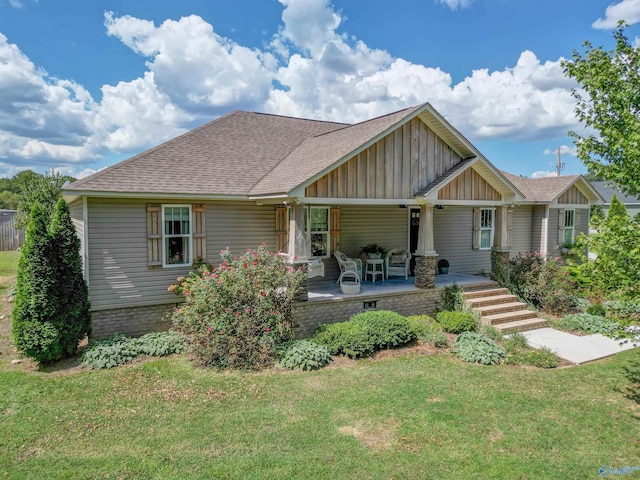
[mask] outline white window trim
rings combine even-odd
[[[190,204],[161,204],[162,220],[162,249],[163,267],[170,268],[184,267],[192,266],[193,262],[193,227],[192,222],[193,222],[191,206]],[[169,208],[171,207],[188,208],[189,224],[189,235],[165,235],[165,208]],[[189,258],[187,263],[171,264],[167,263],[166,246],[166,238],[170,237],[188,237],[189,251]]]
[[[566,232],[567,230],[571,230],[571,241],[569,242],[564,241],[564,244],[570,243],[570,244],[574,243],[575,237],[575,209],[565,209],[564,217],[564,232],[563,239],[566,239]],[[567,226],[567,220],[568,212],[572,212],[571,216],[573,225],[569,226]]]
[[[480,208],[480,229],[479,250],[490,250],[494,243],[495,226],[496,214],[496,208]],[[482,217],[484,211],[491,211],[491,227],[482,227]],[[482,232],[488,230],[490,231],[490,241],[488,247],[482,247]]]

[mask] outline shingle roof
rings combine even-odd
[[[603,198],[606,204],[610,203],[614,193],[618,199],[624,204],[640,204],[640,199],[636,197],[625,194],[618,190],[618,188],[616,185],[612,186],[604,181],[592,181],[591,184],[596,190]]]
[[[234,195],[246,195],[257,182],[307,138],[344,128],[345,124],[239,111],[235,111],[185,134],[71,184],[64,188],[68,191],[95,191],[102,192]]]
[[[287,192],[319,173],[330,167],[336,162],[412,114],[423,105],[419,105],[330,132],[307,139],[303,142],[251,189],[251,194],[256,195]]]
[[[533,179],[525,178],[502,171],[500,172],[523,193],[527,200],[531,201],[546,202],[550,202],[563,193],[566,189],[570,187],[573,182],[581,176],[578,175],[538,178]]]

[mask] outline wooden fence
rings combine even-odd
[[[13,218],[12,219],[0,222],[0,251],[10,251],[19,249],[23,245],[25,238],[25,229],[20,229],[15,227],[15,222]]]

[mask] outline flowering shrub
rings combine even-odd
[[[507,264],[501,263],[494,266],[494,272],[499,273],[495,277],[499,284],[526,302],[549,313],[560,314],[572,311],[575,306],[575,301],[578,290],[562,260],[555,258],[546,258],[538,252],[530,252],[525,254],[519,254],[510,260]]]
[[[269,252],[264,244],[256,250],[248,250],[240,257],[233,257],[228,249],[221,252],[223,263],[213,270],[205,265],[187,279],[183,279],[176,288],[185,297],[185,302],[175,310],[172,318],[174,326],[187,336],[190,348],[202,365],[224,368],[259,368],[274,364],[277,346],[292,337],[292,311],[294,300],[301,289],[305,278],[303,267],[294,267],[283,259]]]

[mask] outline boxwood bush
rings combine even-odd
[[[326,346],[319,345],[309,340],[300,340],[292,342],[284,352],[279,362],[281,367],[293,370],[297,369],[306,370],[313,370],[321,368],[329,364],[333,360]]]
[[[475,363],[486,365],[494,365],[499,363],[501,359],[507,357],[504,349],[485,335],[473,332],[464,332],[458,336],[454,345],[457,355],[466,362]]]
[[[448,338],[446,334],[440,331],[436,331],[424,334],[421,340],[425,343],[437,348],[446,348],[448,345]]]
[[[442,332],[442,327],[431,317],[427,315],[414,315],[412,316],[406,317],[414,334],[418,340],[425,341],[425,337],[430,335],[433,333],[437,333]]]
[[[361,324],[355,324],[349,321],[330,324],[324,324],[319,326],[315,335],[312,339],[315,343],[326,346],[331,355],[344,355],[353,358],[361,358],[369,356],[373,353],[374,349],[373,341],[368,333]]]
[[[408,320],[403,316],[394,312],[381,310],[379,311],[369,311],[360,313],[353,316],[350,321],[357,325],[361,325],[370,338],[375,350],[400,347],[416,339],[416,337]]]
[[[473,314],[464,312],[454,311],[444,311],[438,313],[436,317],[437,321],[442,327],[445,332],[457,334],[465,332],[471,332],[476,330],[476,321]]]

